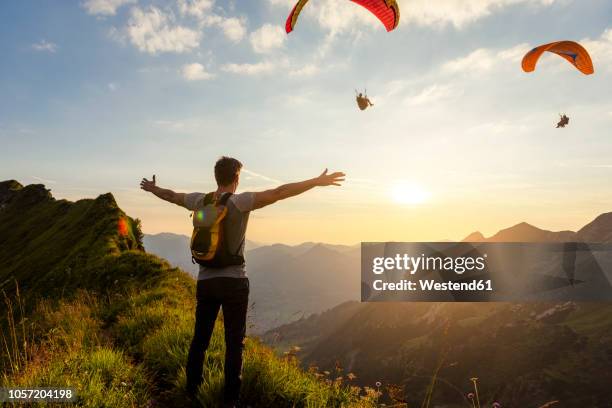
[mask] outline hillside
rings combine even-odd
[[[0,387],[73,386],[78,396],[76,403],[61,406],[106,407],[180,407],[191,406],[184,398],[184,364],[193,328],[194,282],[186,273],[143,251],[139,223],[120,211],[111,193],[74,203],[56,199],[42,185],[22,186],[15,181],[0,182],[0,271],[6,312],[0,318],[2,352],[0,359]],[[302,372],[292,355],[280,359],[268,348],[251,337],[246,343],[242,399],[252,407],[335,406],[372,406],[376,395],[347,385],[340,380],[322,381],[316,371]],[[217,407],[221,391],[224,348],[220,316],[207,356],[206,378],[199,394],[199,402],[206,407]]]
[[[430,383],[432,373],[437,373],[439,381],[432,396],[432,404],[448,407],[470,406],[464,395],[470,391],[470,378],[478,376],[481,401],[489,405],[494,401],[500,401],[503,407],[538,407],[550,401],[559,400],[562,407],[591,408],[609,407],[609,368],[612,364],[612,306],[606,303],[520,304],[498,303],[494,304],[380,303],[348,302],[318,315],[314,315],[269,331],[264,337],[265,342],[282,350],[297,344],[302,348],[299,355],[305,366],[314,365],[329,371],[339,366],[357,375],[357,382],[364,384],[380,381],[384,384],[393,384],[398,400],[406,400],[410,406],[420,406]],[[478,233],[470,234],[469,241],[476,241],[479,236],[485,241],[548,242],[561,242],[566,239],[590,242],[609,242],[612,235],[612,214],[600,216],[576,233],[565,231],[555,233],[524,224],[503,230],[488,239]]]

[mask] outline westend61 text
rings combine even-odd
[[[434,280],[419,280],[418,283],[410,280],[402,280],[398,282],[385,282],[381,280],[375,280],[373,283],[374,290],[379,291],[414,291],[418,290],[427,291],[492,291],[493,288],[491,280],[475,280],[468,282],[437,282]]]

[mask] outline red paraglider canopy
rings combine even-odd
[[[356,3],[367,9],[379,19],[384,25],[387,31],[391,31],[396,28],[399,22],[399,18],[400,12],[396,0],[350,0]],[[303,8],[309,0],[299,0],[292,10],[287,19],[286,24],[286,32],[289,33],[293,30],[300,14]]]

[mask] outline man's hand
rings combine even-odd
[[[154,174],[151,181],[145,178],[143,178],[140,184],[141,188],[147,192],[151,192],[155,189],[156,185],[156,177]]]
[[[329,175],[327,167],[320,176],[315,179],[316,186],[328,186],[332,185],[337,186],[341,186],[341,182],[345,182],[345,173],[341,172],[335,172]]]
[[[153,193],[156,196],[166,201],[182,206],[184,206],[185,197],[185,193],[177,193],[171,190],[161,188],[156,185],[156,177],[154,174],[151,180],[143,178],[140,184],[141,188],[145,191]]]

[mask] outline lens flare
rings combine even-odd
[[[128,224],[125,218],[120,218],[118,222],[118,231],[121,236],[127,236],[128,234]]]

